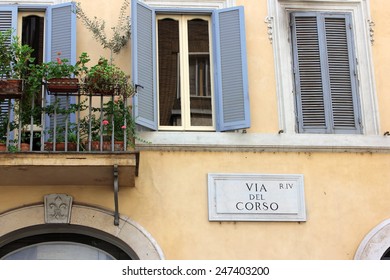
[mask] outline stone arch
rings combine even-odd
[[[129,218],[124,216],[120,216],[119,226],[115,226],[113,215],[111,212],[90,206],[73,204],[71,212],[70,225],[75,225],[98,230],[117,238],[118,238],[128,245],[141,260],[160,260],[165,258],[161,249],[152,236],[141,226]],[[9,235],[13,232],[26,228],[45,225],[44,212],[44,204],[38,204],[19,208],[0,214],[0,245],[3,236]]]
[[[357,260],[380,260],[385,253],[390,247],[390,219],[387,219],[372,229],[365,237],[360,244],[356,252],[354,259]]]

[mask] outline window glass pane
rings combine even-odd
[[[181,125],[180,121],[181,119],[181,96],[179,88],[179,25],[178,21],[170,19],[162,19],[158,21],[158,47],[159,79],[159,113],[160,125],[164,126]]]
[[[209,30],[208,21],[198,19],[188,20],[188,26],[189,70],[190,96],[190,102],[191,126],[212,126],[211,90],[210,67],[209,42]]]
[[[107,253],[99,249],[83,244],[76,243],[70,242],[46,242],[24,247],[19,250],[15,251],[3,258],[6,260],[113,260],[114,258]]]

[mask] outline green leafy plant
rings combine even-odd
[[[58,52],[57,55],[56,60],[47,62],[42,64],[35,67],[36,74],[38,78],[41,77],[46,80],[53,78],[64,78],[69,77],[67,78],[75,77],[84,76],[88,69],[86,63],[90,61],[88,54],[84,52],[80,55],[78,60],[74,65],[70,64],[68,59],[65,58],[61,59],[61,52]]]
[[[114,139],[118,141],[124,141],[125,137],[127,138],[128,144],[132,143],[133,138],[135,135],[135,125],[132,116],[131,111],[131,107],[125,104],[124,99],[120,97],[114,100],[106,102],[103,107],[103,114],[104,118],[103,123],[103,127],[107,135],[114,135]]]
[[[79,126],[77,123],[68,121],[67,124],[61,123],[57,124],[56,128],[51,128],[46,130],[47,136],[47,142],[51,143],[55,141],[57,143],[62,143],[67,141],[69,143],[77,143],[77,141],[81,139],[81,135],[79,135]],[[49,116],[53,116],[55,114],[64,116],[66,120],[69,120],[69,116],[72,114],[79,113],[87,109],[89,107],[85,104],[88,100],[84,100],[80,103],[75,103],[69,104],[65,107],[61,106],[60,102],[58,100],[55,102],[42,108],[42,112],[43,112]],[[48,150],[52,150],[52,148],[44,148]],[[76,147],[77,146],[73,145],[75,151]],[[68,143],[68,149],[71,149]]]
[[[103,137],[102,123],[99,117],[94,114],[90,114],[92,115],[87,115],[82,118],[79,123],[80,127],[80,138],[84,140],[82,141],[86,141],[90,140],[88,138],[90,134],[90,136],[92,141],[100,141],[101,137],[101,134]]]
[[[94,93],[112,95],[120,95],[128,97],[133,94],[133,90],[132,86],[130,82],[130,76],[128,75],[118,67],[114,64],[110,64],[106,58],[101,57],[98,61],[97,64],[91,67],[90,68],[86,75],[84,87],[87,93],[94,94]]]
[[[102,108],[92,108],[93,113],[89,116],[85,116],[80,122],[80,129],[85,137],[86,138],[90,133],[92,141],[99,141],[103,138],[103,141],[111,141],[113,136],[113,141],[126,141],[128,146],[134,147],[134,139],[139,139],[136,132],[134,120],[131,113],[131,106],[127,105],[123,97],[118,97],[105,103],[104,103]]]
[[[55,128],[57,129],[48,129],[47,132],[49,136],[49,137],[46,142],[53,142],[55,137],[55,139],[57,143],[61,142],[65,142],[65,140],[69,143],[77,143],[77,124],[72,122],[68,122],[67,129],[64,124]]]
[[[12,29],[0,32],[0,78],[15,79],[24,79],[29,73],[30,69],[30,65],[35,59],[31,56],[33,51],[33,50],[30,46],[20,43],[19,37],[15,36],[12,36],[13,30]]]
[[[0,118],[0,143],[4,144],[6,143],[8,128],[9,126],[10,130],[13,129],[13,123],[9,123],[9,120],[7,116],[1,115]]]

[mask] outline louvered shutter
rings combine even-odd
[[[0,5],[0,32],[6,31],[12,29],[16,31],[17,25],[17,6],[4,6]],[[0,120],[8,115],[9,101],[10,100],[0,100]],[[10,37],[10,41],[11,43],[11,39]],[[13,118],[12,115],[11,118]]]
[[[246,46],[244,18],[244,12],[243,7],[235,7],[233,8],[217,10],[213,12],[214,40],[214,56],[215,64],[214,66],[216,111],[217,121],[217,131],[222,131],[247,128],[250,126],[250,118],[247,69]]]
[[[157,120],[157,103],[156,80],[156,57],[155,34],[155,13],[152,8],[140,3],[137,1],[132,1],[132,69],[133,81],[137,90],[133,100],[133,107],[135,120],[137,124],[156,131],[158,127]]]
[[[299,132],[318,133],[360,133],[357,82],[355,74],[355,63],[352,36],[350,14],[338,13],[333,14],[325,13],[292,13],[292,20],[293,57],[297,107],[298,128]]]
[[[68,59],[70,64],[75,64],[76,60],[76,15],[74,12],[74,2],[50,6],[47,10],[46,15],[47,22],[46,51],[46,61],[53,61],[57,58],[57,53],[61,52],[61,58],[64,59],[64,58]],[[49,96],[48,99],[52,105],[57,98],[61,107],[65,108],[66,104],[75,102],[75,97],[57,96],[59,97]],[[57,115],[57,125],[64,125],[67,117],[63,115]],[[53,117],[49,119],[50,127],[53,128]],[[75,115],[71,115],[69,120],[74,122]]]

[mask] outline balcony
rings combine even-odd
[[[52,93],[48,91],[45,84],[42,96],[32,98],[28,104],[24,104],[24,97],[7,96],[0,99],[0,119],[1,145],[3,150],[0,154],[0,175],[2,179],[0,186],[47,185],[53,186],[60,185],[112,186],[117,179],[119,186],[132,187],[138,172],[139,153],[134,149],[134,125],[131,116],[131,108],[126,97],[115,95],[100,95],[84,94],[79,90],[74,93]]]
[[[50,92],[45,85],[45,89],[40,97],[33,96],[29,98],[22,96],[8,95],[0,96],[0,151],[4,152],[79,153],[121,153],[134,151],[135,126],[131,113],[131,108],[128,104],[128,98],[113,93],[108,95],[104,94],[86,94],[77,88],[75,92]]]

